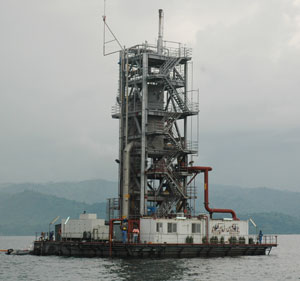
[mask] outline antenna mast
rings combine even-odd
[[[103,55],[105,56],[119,52],[120,50],[115,51],[106,53],[106,49],[105,48],[108,44],[116,41],[119,46],[121,50],[125,50],[124,49],[119,41],[109,26],[106,21],[106,0],[104,0],[104,15],[102,16],[104,25],[103,28]],[[113,39],[111,40],[106,41],[106,28],[107,28],[109,32],[113,37]]]

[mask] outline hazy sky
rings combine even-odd
[[[170,1],[107,0],[107,20],[121,42],[128,46],[146,41],[154,43],[157,37],[157,25],[158,9],[163,7],[165,15],[165,39],[180,41],[193,48],[194,72],[194,88],[200,89],[200,154],[197,164],[212,166],[211,181],[215,183],[230,184],[253,187],[263,186],[300,191],[300,80],[300,0],[210,0]],[[102,26],[103,0],[0,0],[0,182],[81,180],[95,178],[117,180],[117,167],[114,161],[118,156],[118,121],[111,119],[111,106],[115,103],[118,75],[117,55],[102,57]]]

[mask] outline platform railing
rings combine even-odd
[[[273,246],[278,244],[278,239],[277,235],[263,235],[262,239],[260,240],[258,235],[251,234],[249,235],[218,235],[210,234],[208,238],[204,235],[199,233],[187,233],[183,234],[173,233],[159,233],[155,232],[146,234],[138,235],[137,243],[144,243],[149,244],[161,243],[184,244],[209,244],[228,245],[232,244],[241,245],[260,245]],[[88,242],[107,241],[109,236],[107,232],[96,232],[98,233],[91,232],[90,236],[83,238],[83,232],[63,232],[60,241],[65,241],[65,242],[77,240]],[[126,243],[136,243],[134,239],[134,233],[127,233]],[[55,240],[49,240],[48,232],[47,234],[45,231],[45,235],[43,239],[38,238],[37,232],[36,235],[36,241],[45,241],[50,242]],[[121,239],[117,240],[116,237],[113,237],[113,242],[118,243],[124,243]]]
[[[148,108],[149,110],[165,112],[174,113],[179,112],[180,114],[181,110],[179,106],[174,106],[170,104],[166,109],[164,103],[150,103],[152,102],[148,103]],[[199,103],[197,102],[192,102],[188,100],[186,104],[189,111],[190,112],[198,112],[199,110]],[[116,115],[120,114],[121,110],[121,109],[119,104],[116,104],[111,107],[111,115]],[[142,105],[138,104],[135,105],[130,107],[129,109],[129,113],[141,111],[142,109]]]
[[[108,240],[109,236],[108,232],[98,231],[92,231],[91,233],[86,236],[88,237],[83,237],[83,232],[63,232],[61,236],[61,239],[64,241],[71,241],[75,239],[79,239],[83,241],[93,241],[104,240]]]
[[[120,114],[121,109],[119,104],[116,104],[112,106],[111,109],[111,114],[114,115]]]
[[[163,53],[162,54],[163,56],[174,57],[189,57],[189,59],[192,55],[192,48],[187,48],[189,47],[184,46],[179,42],[168,41],[164,41]],[[128,55],[130,57],[142,54],[143,53],[157,53],[157,45],[146,43],[142,44],[139,44],[131,47],[127,49]]]
[[[229,245],[233,244],[234,245],[244,245],[242,244],[249,245],[268,245],[272,246],[277,245],[277,235],[264,235],[261,242],[260,241],[258,236],[254,235],[223,235],[219,236],[215,235],[210,235],[207,240],[206,235],[195,233],[178,234],[170,233],[150,233],[148,234],[144,234],[139,237],[139,243],[162,243],[183,244],[187,243],[188,244],[208,244]],[[130,244],[130,240],[126,242]]]
[[[277,244],[277,235],[263,235],[261,241],[258,235],[248,235],[249,239],[252,238],[255,244]]]
[[[108,240],[109,235],[108,232],[99,231],[95,228],[88,236],[84,238],[83,232],[64,232],[60,234],[60,241],[71,241],[75,240],[86,241]],[[35,240],[38,241],[56,241],[54,235],[51,240],[48,232],[41,232],[45,234],[41,235],[39,235],[36,231],[35,236]]]
[[[195,141],[187,140],[186,144],[186,148],[187,150],[198,151],[198,141]]]

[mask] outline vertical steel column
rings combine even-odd
[[[185,106],[189,106],[187,104],[187,100],[188,82],[188,66],[187,62],[185,62],[184,67],[184,82],[185,80],[184,87],[184,98]],[[185,115],[184,120],[184,145],[185,149],[187,149],[187,145],[188,129],[187,118]],[[184,177],[183,182],[183,192],[186,196],[187,194],[187,177]],[[186,155],[184,161],[186,166],[188,166],[188,155]],[[183,205],[183,209],[186,209],[186,199]]]
[[[185,83],[184,84],[184,102],[187,107],[187,99],[188,83],[188,72],[187,63],[185,63],[184,66],[184,77],[185,75],[184,79]],[[185,149],[187,149],[187,128],[188,130],[187,123],[187,118],[185,115],[184,120],[184,135],[185,145]]]
[[[124,155],[123,162],[124,167],[123,180],[123,189],[122,208],[122,218],[129,218],[129,205],[130,195],[129,191],[130,175],[130,159],[131,155],[130,155],[132,147],[133,147],[133,142],[129,142],[131,143],[127,144],[124,150]]]
[[[141,137],[141,168],[140,175],[141,173],[140,184],[140,214],[142,217],[145,213],[145,209],[147,205],[145,201],[145,196],[146,192],[145,191],[147,186],[146,183],[146,177],[145,173],[146,167],[145,165],[146,161],[146,131],[147,121],[148,107],[147,109],[148,103],[148,87],[147,83],[148,69],[148,55],[147,53],[143,53],[143,62],[142,85],[142,114],[141,127],[142,132]]]
[[[129,101],[128,94],[128,53],[126,50],[126,53],[124,55],[124,59],[126,60],[125,69],[125,91],[126,95],[125,99],[126,107],[125,113],[126,111],[125,124],[125,143],[124,147],[126,147],[128,143],[128,112],[129,104],[128,106]]]
[[[119,129],[119,180],[118,184],[119,200],[119,217],[123,216],[122,215],[122,208],[123,188],[123,144],[124,130],[123,126],[124,120],[123,121],[124,105],[124,83],[123,78],[124,64],[124,51],[120,51],[119,66],[119,96],[120,108]]]

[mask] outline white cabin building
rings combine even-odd
[[[140,219],[140,243],[173,243],[177,244],[188,243],[206,243],[207,231],[209,240],[213,237],[217,237],[219,242],[223,239],[224,243],[229,243],[229,239],[232,237],[238,241],[244,238],[248,243],[249,227],[248,221],[243,221],[241,220],[237,221],[230,219],[211,219],[206,216],[199,216],[199,218],[193,218],[179,217],[170,219],[166,218],[160,218],[144,217]]]

